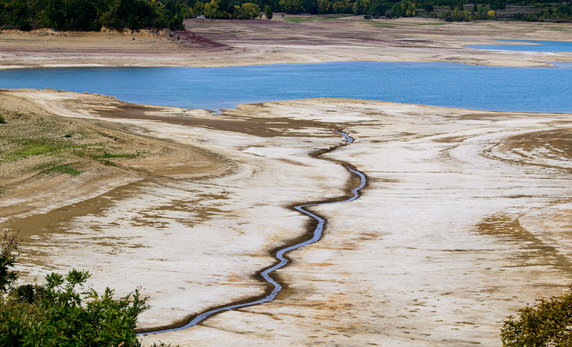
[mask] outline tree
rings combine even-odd
[[[317,8],[318,8],[316,0],[301,0],[301,5],[304,12],[312,14],[317,14]]]
[[[279,0],[279,5],[282,10],[283,11],[290,14],[298,13],[302,12],[302,5],[301,0]]]
[[[259,6],[253,3],[245,3],[241,6],[237,5],[235,6],[234,17],[240,19],[253,19],[257,18],[260,14],[260,10]]]
[[[510,347],[539,346],[572,346],[572,301],[572,292],[569,291],[562,296],[539,300],[534,306],[527,306],[519,311],[518,317],[509,316],[504,323],[501,330],[501,338],[503,346]]]
[[[147,28],[182,28],[183,12],[188,13],[189,7],[184,0],[0,0],[0,27],[7,28],[31,29],[36,28],[52,28],[56,30],[76,30],[95,31],[100,30],[102,26],[119,29],[126,28],[134,29]]]
[[[264,13],[267,20],[271,20],[273,17],[273,15],[272,6],[271,6],[267,4],[267,5],[264,6]]]
[[[0,293],[4,293],[8,291],[11,287],[14,282],[17,278],[17,272],[12,269],[16,262],[17,250],[16,234],[11,235],[5,232],[2,237],[0,241]]]
[[[353,13],[356,15],[368,14],[370,10],[371,5],[370,0],[356,0],[356,1],[353,6]]]
[[[372,0],[370,5],[369,14],[370,14],[375,17],[384,16],[389,9],[390,4],[382,0]]]
[[[215,18],[219,17],[219,10],[218,1],[214,0],[209,1],[211,2],[205,3],[203,11],[204,11],[204,15],[208,18]]]

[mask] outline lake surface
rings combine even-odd
[[[572,52],[572,41],[536,41],[532,40],[528,41],[520,40],[510,40],[498,39],[493,41],[512,42],[520,42],[524,44],[512,45],[514,44],[484,45],[475,45],[465,46],[465,48],[472,48],[494,50],[523,51],[524,52]]]
[[[169,68],[67,68],[0,70],[0,88],[50,88],[110,95],[129,102],[137,103],[211,109],[231,108],[241,103],[322,97],[368,99],[406,103],[488,110],[540,112],[561,112],[572,113],[572,69],[566,64],[553,67],[505,67],[475,66],[453,63],[388,63],[366,62],[339,62],[333,63],[271,65],[210,68],[173,67]]]

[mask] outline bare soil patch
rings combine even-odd
[[[140,32],[104,32],[100,33],[36,31],[29,33],[10,31],[0,31],[0,67],[84,66],[222,66],[339,61],[461,62],[471,64],[515,66],[542,66],[550,62],[561,62],[572,61],[572,53],[534,53],[486,51],[462,48],[467,45],[486,44],[492,39],[547,40],[571,41],[572,23],[539,23],[486,21],[466,23],[448,23],[431,19],[407,18],[391,20],[365,20],[358,16],[331,18],[286,15],[271,21],[261,20],[187,20],[185,24],[189,32],[162,33]]]

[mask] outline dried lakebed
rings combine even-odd
[[[560,293],[572,282],[571,250],[570,115],[475,111],[344,99],[315,99],[254,104],[222,111],[222,117],[204,111],[123,104],[110,98],[44,91],[12,91],[60,115],[112,122],[137,135],[159,139],[201,150],[230,167],[224,174],[187,178],[184,173],[147,175],[145,179],[45,214],[12,219],[11,224],[25,229],[36,224],[50,230],[34,229],[25,241],[22,269],[32,278],[74,267],[92,270],[95,287],[110,285],[125,293],[140,285],[143,293],[150,296],[152,308],[141,317],[142,330],[172,322],[172,327],[188,322],[187,316],[267,294],[268,286],[253,274],[276,264],[271,250],[288,247],[284,240],[303,239],[309,218],[292,209],[292,201],[323,201],[324,197],[345,196],[350,180],[355,188],[360,182],[338,162],[352,163],[368,176],[368,187],[351,203],[312,206],[312,212],[328,220],[328,232],[315,244],[292,251],[292,263],[274,272],[283,288],[278,298],[263,305],[243,307],[214,316],[189,329],[141,337],[145,344],[160,341],[186,346],[249,345],[397,345],[420,346],[451,344],[458,346],[498,345],[499,322],[518,308],[538,297]],[[344,129],[359,141],[313,159],[316,148],[331,148],[341,144],[336,129]]]
[[[168,328],[150,329],[139,334],[144,335],[157,334],[187,329],[192,327],[215,315],[223,312],[237,309],[266,303],[275,299],[278,294],[282,291],[283,287],[271,274],[276,271],[288,265],[292,261],[286,254],[299,248],[307,246],[317,242],[322,238],[327,223],[326,219],[308,210],[308,208],[327,204],[338,203],[345,203],[353,201],[359,198],[359,193],[367,185],[367,179],[364,174],[349,164],[345,163],[340,163],[350,172],[359,178],[359,185],[350,189],[351,196],[344,198],[320,202],[306,203],[293,206],[295,210],[313,219],[315,223],[311,226],[309,234],[310,238],[300,241],[293,241],[290,245],[278,249],[272,253],[278,262],[275,264],[259,272],[258,275],[269,285],[268,294],[261,298],[255,298],[237,303],[233,303],[208,310],[193,317],[185,324],[181,326]],[[353,143],[355,140],[344,131],[338,131],[346,142],[340,145],[341,146]],[[323,151],[319,151],[312,156],[317,158],[322,154],[335,150],[340,146]]]

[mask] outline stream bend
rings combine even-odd
[[[307,209],[311,207],[329,204],[350,202],[359,198],[360,192],[365,186],[367,182],[367,176],[352,166],[346,163],[334,161],[341,164],[351,173],[359,178],[360,182],[357,186],[351,189],[350,196],[340,200],[334,199],[322,202],[308,203],[294,206],[295,210],[314,219],[317,223],[313,230],[307,234],[312,236],[303,241],[278,249],[274,254],[277,261],[274,265],[264,269],[258,273],[272,288],[265,296],[245,300],[238,303],[233,303],[225,305],[205,311],[193,317],[186,323],[176,327],[145,331],[137,334],[144,335],[157,334],[181,330],[190,328],[219,313],[237,309],[266,303],[274,300],[283,287],[280,283],[271,276],[273,272],[286,266],[290,261],[286,256],[287,253],[302,247],[315,243],[321,239],[326,225],[326,219]],[[337,131],[344,138],[345,143],[332,148],[317,155],[315,157],[353,143],[354,139],[344,131]]]

